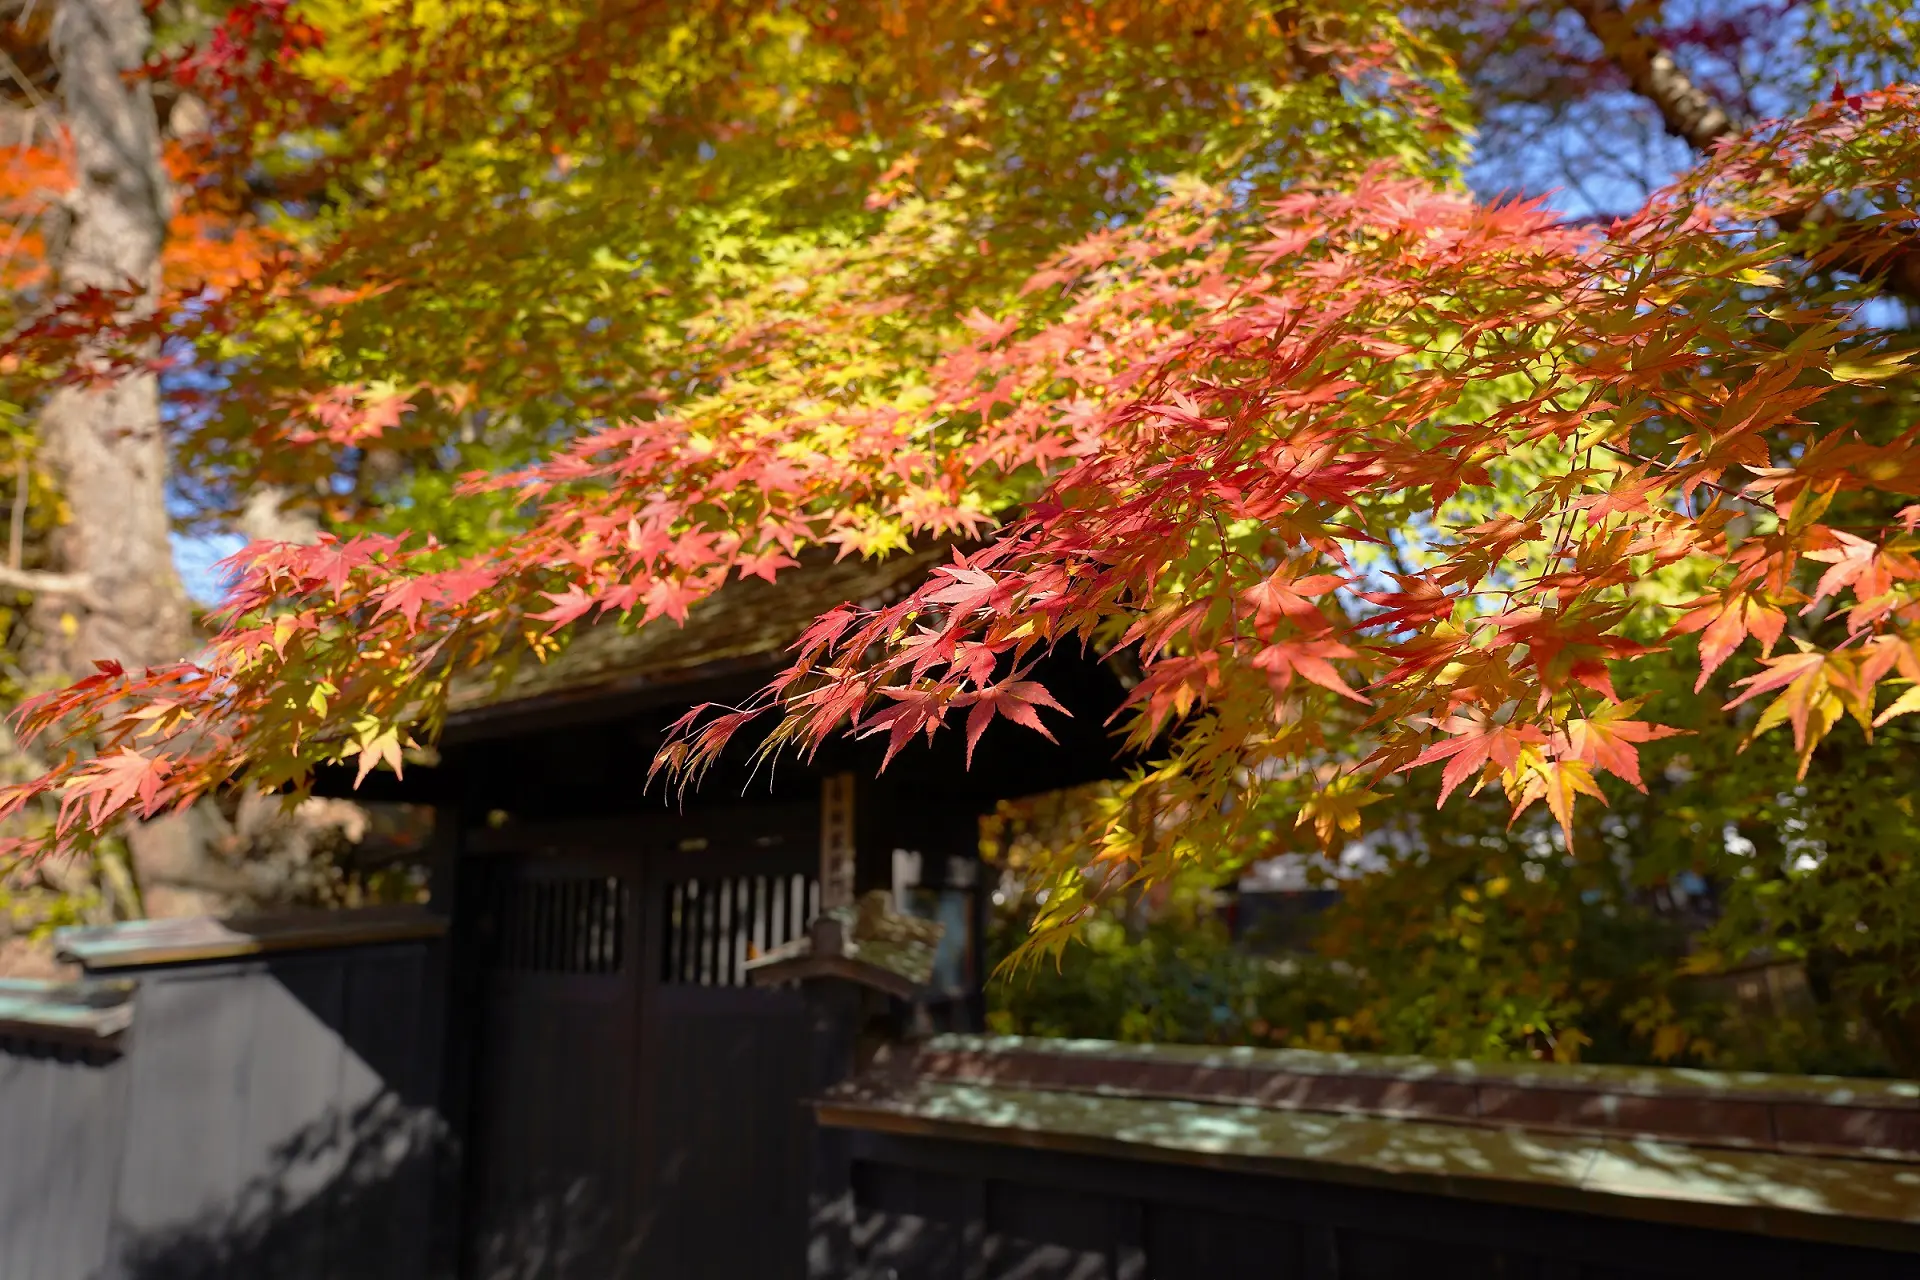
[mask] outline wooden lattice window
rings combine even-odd
[[[517,880],[507,885],[496,915],[495,967],[518,972],[585,975],[617,973],[621,967],[626,910],[626,887],[617,877],[584,876],[580,877]]]
[[[746,875],[688,878],[666,886],[664,941],[661,978],[665,983],[716,986],[746,986],[744,966],[749,959],[802,935],[819,907],[818,878],[796,873],[784,875]]]

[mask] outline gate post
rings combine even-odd
[[[748,963],[747,970],[755,985],[798,983],[806,1001],[813,1044],[806,1107],[835,1086],[865,1071],[884,1049],[911,1038],[919,1021],[913,1017],[913,1000],[925,990],[943,927],[893,911],[890,895],[876,889],[856,903],[827,908],[814,920],[808,936]],[[847,1133],[818,1127],[809,1117],[809,1231],[807,1269],[809,1280],[841,1280],[852,1275],[855,1261],[852,1239],[854,1211]]]

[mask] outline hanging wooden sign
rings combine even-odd
[[[854,900],[855,865],[854,826],[854,777],[850,772],[825,777],[822,781],[821,806],[820,879],[821,905],[823,910],[852,904]]]

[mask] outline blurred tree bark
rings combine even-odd
[[[54,557],[63,581],[48,581],[35,597],[27,669],[33,676],[84,675],[96,660],[141,666],[177,660],[193,641],[189,605],[172,557],[167,499],[168,459],[157,376],[142,370],[91,385],[62,386],[50,396],[39,417],[40,450],[65,502],[68,518],[54,536]],[[172,204],[149,85],[133,77],[148,57],[151,28],[137,0],[60,0],[50,38],[65,122],[73,149],[77,182],[58,210],[58,234],[49,238],[50,266],[58,293],[69,298],[94,289],[120,298],[122,318],[137,323],[156,305],[161,254]],[[106,352],[83,352],[82,361],[104,361]],[[152,359],[158,350],[137,349],[136,354]]]

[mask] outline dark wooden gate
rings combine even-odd
[[[632,823],[524,842],[524,847],[474,860],[482,970],[467,1223],[468,1275],[480,1280],[613,1280],[620,1277],[799,1277],[805,1270],[810,1117],[804,1105],[812,1061],[806,1006],[797,993],[749,987],[743,968],[750,956],[799,934],[818,907],[816,812],[782,809],[704,827],[685,821]]]
[[[804,1269],[809,1115],[803,1105],[811,1060],[805,1005],[795,992],[747,986],[741,967],[752,954],[801,934],[819,903],[812,851],[748,846],[669,855],[652,863],[649,906],[657,965],[646,1003],[647,1084],[650,1101],[648,1220],[650,1275],[707,1278],[800,1276]]]
[[[637,1159],[632,1081],[638,1069],[641,972],[635,859],[568,851],[489,859],[477,893],[483,903],[478,925],[481,965],[478,1055],[468,1207],[469,1275],[495,1280],[626,1275],[639,1246],[633,1235]]]

